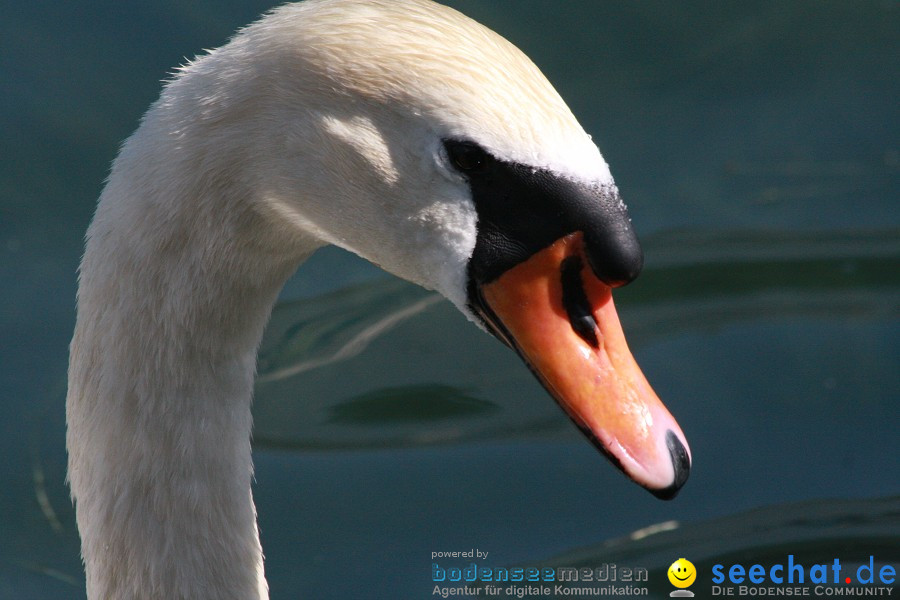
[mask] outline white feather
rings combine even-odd
[[[440,292],[466,313],[466,265],[475,244],[476,213],[464,181],[446,166],[440,139],[451,136],[475,140],[500,157],[549,169],[586,182],[611,183],[610,173],[598,150],[539,70],[509,42],[451,9],[422,0],[313,0],[279,8],[220,47],[179,70],[117,157],[88,233],[80,275],[77,327],[72,341],[67,404],[69,477],[76,506],[90,598],[243,599],[268,597],[251,493],[250,412],[256,349],[282,283],[310,253],[323,244],[340,245],[407,279]]]

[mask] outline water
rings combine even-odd
[[[695,561],[704,582],[716,561],[778,563],[790,552],[810,563],[840,556],[848,564],[876,558],[898,565],[900,346],[900,120],[897,112],[900,5],[890,2],[805,4],[723,3],[700,7],[663,3],[523,2],[453,3],[523,47],[552,80],[606,155],[644,241],[648,265],[637,282],[616,294],[621,318],[638,361],[691,440],[695,466],[690,482],[675,502],[661,503],[629,483],[586,443],[513,354],[472,326],[446,303],[334,248],[321,251],[288,283],[262,349],[255,415],[256,499],[273,598],[410,598],[431,596],[431,552],[475,548],[490,552],[490,566],[626,563],[651,570],[651,594],[662,597],[669,591],[661,572],[679,555]],[[185,57],[223,42],[231,31],[271,5],[260,3],[126,5],[97,3],[5,2],[0,23],[0,225],[0,478],[0,598],[75,598],[84,592],[74,520],[65,485],[64,415],[66,348],[74,320],[75,273],[83,235],[110,160],[158,91],[160,78]],[[655,535],[631,535],[662,522]]]

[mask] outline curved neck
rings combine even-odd
[[[184,156],[172,161],[170,153],[180,151],[150,138],[146,121],[117,159],[90,229],[80,274],[77,326],[71,349],[67,404],[69,475],[80,530],[90,598],[267,598],[267,593],[251,492],[250,409],[256,350],[281,284],[318,244],[310,239],[276,239],[264,215],[253,209],[253,198],[223,165],[208,164],[190,179],[186,173],[207,157]]]

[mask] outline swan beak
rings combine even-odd
[[[628,348],[612,299],[611,288],[595,277],[588,265],[582,233],[574,233],[560,239],[480,288],[483,316],[496,335],[520,354],[555,399],[593,443],[630,478],[660,498],[672,499],[688,478],[691,462],[690,452],[681,429],[650,386]]]

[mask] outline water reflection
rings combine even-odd
[[[394,278],[360,285],[321,297],[280,305],[275,312],[260,353],[260,375],[255,403],[256,445],[301,448],[402,447],[490,438],[516,439],[566,435],[567,422],[550,401],[523,401],[523,391],[514,384],[527,377],[525,367],[499,344],[484,344],[483,333],[465,323],[455,309],[432,294]],[[637,285],[616,292],[630,344],[636,349],[691,332],[716,331],[742,322],[810,317],[884,321],[900,316],[900,235],[894,231],[785,234],[761,230],[721,233],[676,231],[647,240],[648,266]],[[398,383],[398,371],[408,382]],[[535,397],[543,393],[533,385]]]

